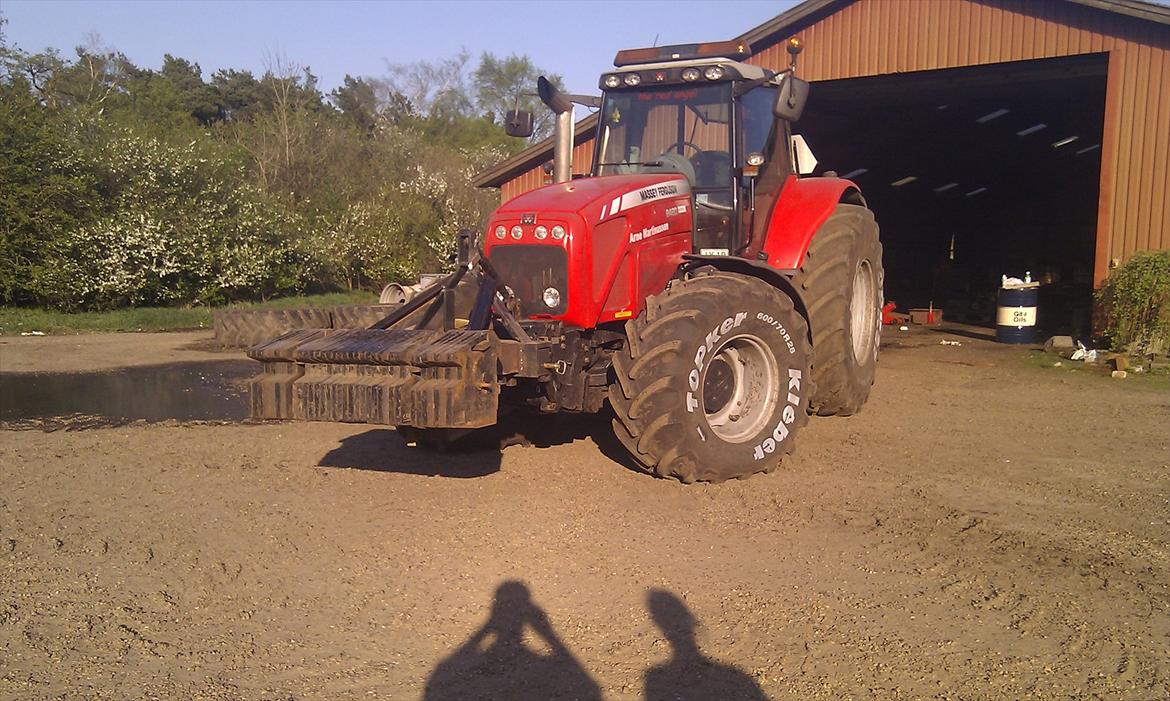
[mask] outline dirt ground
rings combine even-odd
[[[1149,377],[1121,380],[1028,362],[1022,350],[924,330],[888,338],[872,400],[858,417],[814,420],[801,435],[798,454],[775,473],[720,485],[682,486],[624,468],[602,422],[585,419],[524,423],[539,444],[468,455],[434,455],[404,446],[393,431],[356,425],[143,424],[73,430],[0,431],[0,698],[57,699],[1167,699],[1170,685],[1170,384]],[[16,339],[0,348],[2,370],[97,369],[104,353],[126,365],[204,358],[183,334]],[[77,341],[81,355],[60,350]],[[103,353],[85,350],[98,337]]]
[[[97,371],[156,364],[221,360],[231,356],[209,350],[212,346],[211,334],[207,330],[175,333],[101,333],[37,337],[0,336],[0,372],[8,373]]]

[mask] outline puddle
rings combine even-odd
[[[66,417],[87,417],[90,425],[114,424],[133,420],[234,421],[248,417],[247,389],[244,381],[258,372],[258,363],[243,360],[179,363],[91,373],[0,373],[0,424]]]

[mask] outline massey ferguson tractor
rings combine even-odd
[[[503,407],[525,404],[542,412],[600,412],[611,406],[613,430],[637,463],[660,477],[716,482],[776,468],[810,415],[849,415],[861,409],[871,391],[878,354],[883,271],[877,224],[856,184],[837,177],[801,177],[807,149],[790,131],[807,101],[809,84],[794,75],[800,42],[791,40],[791,65],[779,73],[742,62],[750,54],[744,43],[726,42],[621,51],[600,81],[603,98],[565,95],[541,78],[540,99],[557,115],[552,184],[517,196],[492,213],[482,232],[463,231],[456,271],[431,286],[366,330],[304,329],[290,332],[248,351],[264,370],[250,385],[254,418],[393,424],[407,442],[436,448],[496,422]],[[592,173],[572,176],[573,101],[599,109]],[[515,110],[507,116],[510,135],[531,135],[532,114]]]

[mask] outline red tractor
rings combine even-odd
[[[563,95],[541,79],[540,98],[558,115],[554,156],[554,183],[511,199],[491,215],[482,234],[463,232],[458,269],[367,330],[306,329],[291,332],[248,351],[265,369],[251,385],[253,417],[390,424],[419,445],[443,445],[470,430],[496,424],[502,405],[530,405],[544,412],[598,412],[612,406],[614,432],[638,463],[661,477],[714,482],[776,468],[810,413],[852,415],[868,400],[879,349],[883,272],[877,225],[856,184],[836,177],[798,177],[802,141],[790,133],[807,100],[808,84],[794,75],[799,42],[790,41],[791,67],[778,73],[742,62],[749,54],[744,44],[729,42],[619,51],[614,70],[601,76],[602,99]],[[593,169],[589,176],[571,177],[573,101],[600,108]],[[514,111],[508,118],[509,134],[531,134],[532,114]]]

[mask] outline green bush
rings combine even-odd
[[[301,281],[301,256],[292,243],[299,236],[300,217],[272,204],[257,190],[239,182],[242,170],[206,139],[179,146],[117,129],[95,147],[81,151],[92,163],[111,211],[88,224],[67,231],[56,237],[49,248],[49,262],[35,281],[37,291],[54,307],[65,310],[117,308],[127,306],[214,304],[296,291]]]
[[[89,224],[106,208],[96,186],[97,176],[88,160],[78,156],[75,142],[55,119],[31,96],[27,83],[0,83],[0,303],[30,304],[42,301],[32,288],[32,281],[46,268],[46,254],[53,241],[64,233]]]
[[[1115,349],[1129,349],[1134,352],[1145,353],[1154,350],[1165,352],[1170,346],[1170,251],[1140,252],[1111,273],[1096,294],[1096,299],[1101,315],[1104,333]]]
[[[230,68],[205,79],[197,63],[167,55],[159,71],[136,66],[114,49],[78,48],[75,59],[52,49],[34,55],[6,44],[0,30],[0,305],[67,312],[92,312],[157,306],[183,308],[266,300],[289,294],[379,290],[387,282],[414,282],[420,272],[441,271],[449,262],[460,228],[479,226],[497,202],[499,194],[470,186],[474,175],[525,146],[505,134],[496,115],[521,100],[540,71],[522,56],[500,61],[487,54],[472,77],[464,53],[454,61],[424,62],[395,68],[385,80],[349,77],[330,97],[322,93],[311,71],[279,59],[262,76]],[[422,80],[423,91],[414,91],[410,76],[441,76],[448,89],[430,90],[438,81]]]

